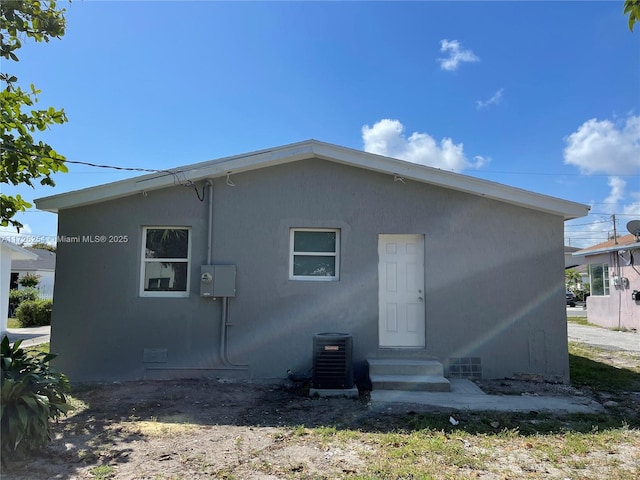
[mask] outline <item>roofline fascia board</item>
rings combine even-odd
[[[288,145],[278,148],[274,148],[207,161],[168,170],[166,173],[158,172],[65,193],[39,198],[34,200],[38,209],[55,213],[62,209],[94,204],[106,200],[112,200],[139,193],[147,192],[190,181],[198,181],[205,178],[214,178],[234,173],[255,169],[255,164],[270,158],[270,162],[264,163],[264,167],[271,166],[310,157],[312,152],[308,141]],[[169,170],[175,170],[174,174]]]
[[[34,268],[13,268],[12,266],[12,272],[23,271],[47,272],[55,273],[55,269]],[[32,261],[30,260],[14,260],[17,261]]]
[[[56,213],[61,209],[87,205],[144,192],[148,192],[173,185],[186,184],[209,178],[214,178],[316,157],[338,163],[364,168],[381,173],[452,189],[560,216],[567,220],[586,216],[590,210],[589,206],[536,193],[469,176],[349,148],[312,140],[287,145],[190,165],[174,169],[176,173],[154,173],[72,192],[36,199],[35,203],[38,209]]]
[[[21,256],[14,259],[15,260],[26,260],[24,261],[36,260],[39,258],[38,255],[25,249],[25,248],[16,245],[9,241],[5,241],[4,239],[0,237],[0,243],[10,250],[13,258],[13,254]]]
[[[52,196],[35,199],[34,201],[38,209],[55,213],[62,209],[83,206],[98,203],[104,200],[111,200],[139,193],[133,187],[136,179],[128,179],[120,181],[60,194]]]
[[[640,242],[635,242],[635,243],[623,245],[618,245],[592,250],[574,252],[571,256],[578,257],[586,257],[606,253],[625,250],[636,250],[640,249]]]
[[[175,175],[166,174],[161,177],[149,178],[140,178],[135,184],[145,191],[167,187],[176,181],[169,183],[166,179],[176,176],[186,182],[194,182],[209,178],[216,178],[230,174],[239,173],[260,168],[265,168],[313,157],[313,150],[309,147],[301,146],[284,150],[261,151],[254,154],[232,157],[209,164],[184,171]]]
[[[528,208],[534,208],[550,213],[562,216],[567,220],[586,216],[590,210],[589,206],[552,197],[461,174],[380,155],[319,143],[318,148],[314,149],[316,156],[329,160],[344,159],[343,163],[360,166],[382,173],[398,175],[403,178],[431,184],[510,203]],[[394,164],[397,168],[391,173],[387,164]],[[567,211],[567,206],[571,206],[571,211]]]

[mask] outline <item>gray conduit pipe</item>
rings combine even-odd
[[[237,365],[232,363],[228,358],[228,344],[227,340],[228,334],[227,327],[229,325],[228,301],[228,297],[221,297],[222,306],[220,340],[220,358],[222,362],[228,369],[247,368],[249,365]],[[213,239],[213,183],[211,179],[207,179],[205,184],[208,188],[208,207],[209,211],[208,214],[207,253],[207,265],[212,265]]]
[[[243,365],[235,364],[229,360],[228,355],[228,331],[227,327],[232,325],[229,321],[229,297],[223,297],[222,300],[222,323],[224,332],[223,341],[224,344],[222,352],[223,358],[223,362],[227,365],[231,367],[242,369],[248,368],[248,365]]]
[[[227,358],[227,324],[227,297],[221,297],[222,308],[221,321],[220,344],[220,355],[222,362],[225,366],[230,366],[230,363]]]
[[[209,190],[209,201],[208,207],[209,211],[208,226],[207,249],[207,265],[211,265],[212,259],[212,244],[213,240],[212,236],[213,230],[213,182],[209,179],[207,179],[206,183],[205,183]]]

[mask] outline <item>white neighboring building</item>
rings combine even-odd
[[[3,241],[0,237],[0,338],[3,337],[7,330],[8,308],[9,295],[11,275],[11,267],[13,261],[35,261],[38,257],[36,254],[16,245]]]
[[[34,259],[13,260],[11,266],[11,288],[24,288],[18,284],[20,279],[26,274],[30,274],[39,276],[39,283],[36,287],[40,292],[40,298],[47,299],[52,299],[55,277],[56,254],[48,250],[28,247],[24,247],[25,250],[36,255]]]

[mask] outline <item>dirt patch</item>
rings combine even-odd
[[[367,394],[357,399],[337,398],[310,398],[303,389],[282,386],[191,380],[130,382],[96,386],[73,394],[85,404],[78,411],[57,423],[52,430],[54,438],[50,446],[27,462],[13,461],[3,470],[3,478],[9,479],[160,478],[235,478],[258,479],[281,478],[292,473],[336,479],[349,471],[357,471],[362,463],[359,453],[365,446],[355,444],[329,448],[307,438],[305,427],[354,428],[370,421],[375,413],[369,408]],[[299,437],[293,443],[285,440],[293,436]]]
[[[322,435],[309,435],[307,428],[322,427],[329,432],[351,429],[380,432],[391,431],[398,426],[398,417],[414,407],[393,406],[379,409],[372,405],[366,392],[356,399],[340,398],[310,398],[304,388],[224,382],[213,380],[131,382],[101,385],[74,392],[81,405],[74,413],[58,422],[53,429],[53,440],[50,446],[27,461],[12,460],[3,470],[2,478],[6,480],[115,478],[130,479],[200,479],[208,478],[249,479],[304,478],[343,478],[365,472],[366,460],[372,453],[368,445],[349,439],[323,441]],[[565,385],[517,380],[483,382],[482,387],[495,393],[514,394],[567,395],[581,392]],[[423,406],[423,410],[437,411]]]
[[[489,394],[510,395],[529,395],[552,396],[583,396],[587,393],[580,389],[563,382],[551,382],[540,379],[532,378],[506,378],[508,379],[486,380],[478,380],[476,382],[484,392]]]

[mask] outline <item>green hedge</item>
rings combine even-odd
[[[15,311],[15,315],[20,323],[22,328],[38,326],[51,325],[52,300],[24,300]]]
[[[0,426],[2,433],[0,440],[3,465],[8,458],[24,455],[29,450],[45,446],[51,439],[50,422],[67,413],[69,409],[66,395],[70,390],[69,381],[65,375],[51,367],[49,363],[56,355],[42,352],[30,353],[20,348],[21,339],[10,345],[8,336],[4,336],[0,344],[1,393]]]
[[[38,300],[39,291],[34,288],[25,288],[23,289],[11,289],[9,292],[9,305],[12,310],[15,310],[23,301],[28,300]]]

